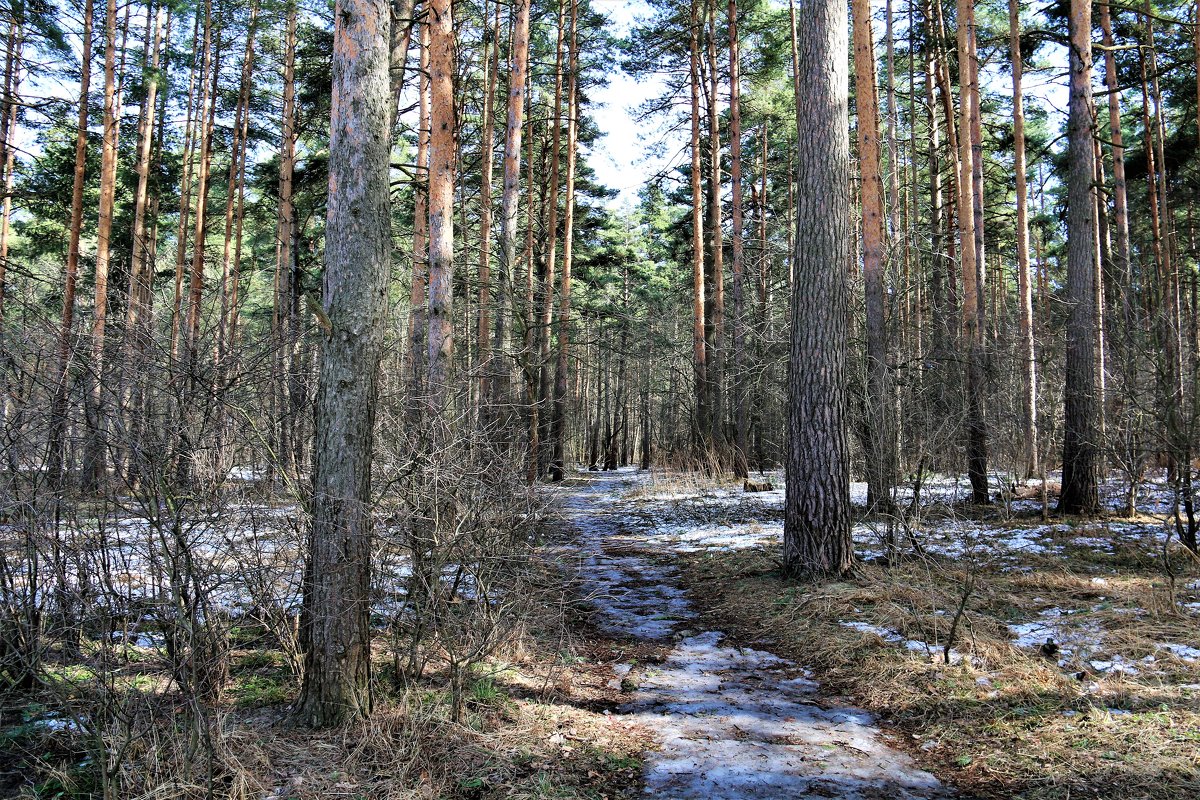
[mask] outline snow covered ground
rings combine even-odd
[[[601,538],[608,549],[619,548],[625,559],[640,560],[645,554],[716,553],[751,549],[778,550],[783,536],[783,474],[765,476],[776,488],[771,492],[747,493],[739,486],[719,486],[690,478],[625,471],[605,480],[626,486],[619,512],[615,508],[620,492],[606,490],[591,506],[604,511],[579,525],[597,527],[602,533],[593,535],[599,552]],[[985,518],[957,516],[948,504],[966,499],[969,489],[965,480],[933,477],[922,487],[922,502],[936,506],[911,533],[923,554],[958,567],[1019,575],[1060,567],[1076,556],[1126,557],[1150,563],[1159,556],[1170,532],[1162,522],[1105,520],[1076,524],[1030,522],[1027,517],[1008,518],[1002,506]],[[1083,670],[1106,676],[1153,674],[1173,662],[1196,663],[1200,657],[1200,623],[1194,642],[1154,642],[1150,652],[1132,660],[1112,651],[1097,615],[1102,612],[1146,620],[1152,613],[1141,606],[1114,608],[1101,593],[1095,608],[1063,609],[1047,601],[1031,616],[1014,618],[1009,626],[1013,646],[1036,654],[1050,640],[1055,660],[1066,670]],[[644,564],[638,568],[662,596],[645,595],[637,608],[622,608],[631,601],[618,591],[617,603],[602,611],[602,616],[622,613],[636,615],[647,609],[661,609],[657,619],[641,622],[642,630],[626,630],[633,635],[658,634],[670,628],[671,620],[686,618],[685,605],[671,585],[674,573],[660,564]],[[918,640],[865,620],[848,619],[840,624],[921,658],[942,659],[942,645]],[[867,561],[885,556],[887,531],[879,522],[862,522],[852,529],[857,555]],[[1168,489],[1160,475],[1148,481],[1140,494],[1148,514],[1169,507]],[[1200,582],[1183,587],[1181,610],[1200,616]],[[1116,480],[1107,483],[1103,494],[1115,509],[1122,501],[1125,488]],[[1102,592],[1116,574],[1098,565],[1090,585]],[[913,544],[899,528],[892,532],[901,551],[912,554]],[[865,506],[866,484],[853,484],[853,502]],[[1040,507],[1039,501],[1016,501],[1012,505],[1028,504],[1027,512]],[[956,664],[964,656],[953,650],[951,660]]]
[[[677,570],[660,562],[660,556],[710,547],[725,548],[747,545],[746,531],[718,526],[695,530],[678,522],[655,528],[644,507],[628,514],[628,501],[617,502],[635,476],[623,473],[591,477],[584,486],[565,491],[562,499],[567,515],[580,534],[578,560],[580,576],[601,626],[614,633],[638,639],[674,643],[664,664],[637,674],[640,689],[625,711],[657,734],[662,749],[647,755],[645,774],[647,794],[673,798],[748,798],[800,796],[847,798],[931,798],[951,795],[933,776],[916,768],[910,758],[887,745],[873,717],[863,710],[822,702],[819,688],[800,666],[763,651],[734,647],[720,631],[704,630],[680,586]],[[741,505],[732,493],[708,497],[707,506]],[[618,683],[635,669],[628,663],[613,669]],[[646,503],[670,503],[674,497],[654,497]],[[766,526],[754,536],[775,535]]]

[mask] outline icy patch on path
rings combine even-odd
[[[798,665],[766,652],[723,645],[725,634],[713,630],[679,640],[663,665],[643,675],[635,701],[623,710],[658,734],[662,749],[646,755],[646,794],[680,799],[745,800],[760,798],[814,796],[849,800],[943,798],[951,795],[933,776],[916,768],[910,758],[885,744],[872,716],[859,709],[819,704],[819,688]],[[618,498],[629,475],[597,477],[563,497],[566,512],[580,532],[580,575],[602,628],[641,640],[665,640],[678,633],[682,622],[696,617],[680,586],[676,569],[655,563],[652,553],[687,548],[687,538],[669,534],[659,537],[653,526],[621,511]],[[629,672],[618,665],[619,680]]]

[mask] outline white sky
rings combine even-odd
[[[636,206],[637,193],[648,177],[670,166],[680,158],[678,142],[671,140],[676,146],[664,148],[665,158],[652,155],[653,145],[664,141],[663,121],[639,120],[637,112],[639,105],[663,92],[664,82],[660,79],[649,79],[640,83],[615,66],[607,87],[592,93],[599,106],[592,114],[600,123],[604,133],[589,153],[589,163],[596,173],[599,182],[621,193],[609,204],[613,209]],[[616,36],[625,36],[637,18],[649,16],[650,10],[642,0],[593,0],[593,6],[609,15],[611,33]]]
[[[638,82],[614,66],[608,86],[593,93],[592,98],[598,105],[593,114],[604,133],[589,153],[589,162],[601,183],[620,192],[609,204],[612,209],[631,208],[637,205],[637,192],[650,176],[674,167],[688,158],[685,133],[665,131],[666,120],[641,120],[637,110],[645,101],[662,93],[665,82],[657,77]],[[1043,57],[1063,69],[1055,75],[1026,74],[1024,84],[1027,107],[1040,106],[1050,111],[1052,130],[1064,125],[1068,91],[1064,77],[1066,56],[1061,47],[1051,47],[1043,50]],[[593,6],[609,15],[612,35],[624,36],[639,17],[648,17],[651,12],[643,0],[593,0]],[[985,67],[983,79],[992,91],[1006,95],[1011,92],[1011,76],[1006,68]],[[882,53],[884,42],[883,14],[885,0],[873,0],[877,53]],[[1102,79],[1102,61],[1097,54],[1093,75],[1098,86]],[[788,0],[772,0],[776,6],[786,8]],[[903,35],[905,21],[900,17],[898,35]],[[1026,14],[1023,21],[1028,27],[1034,20]]]

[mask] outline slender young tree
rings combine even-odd
[[[165,5],[159,5],[152,26],[148,25],[147,40],[146,94],[139,118],[136,171],[138,180],[135,195],[132,250],[130,257],[129,294],[126,315],[126,333],[138,348],[144,347],[147,333],[143,328],[150,301],[151,267],[147,260],[152,247],[148,236],[152,227],[147,224],[147,215],[151,202],[149,192],[152,153],[155,134],[154,120],[157,108],[161,43],[164,19],[169,12]]]
[[[241,203],[248,146],[250,107],[259,5],[258,0],[251,0],[250,13],[242,60],[242,67],[235,116],[231,154],[227,184],[221,274],[219,327],[216,348],[216,363],[222,372],[226,367],[225,358],[231,347],[230,335],[232,319],[235,313],[238,265],[235,259],[235,239],[242,220]]]
[[[484,403],[494,405],[508,394],[511,365],[509,361],[512,344],[511,311],[513,276],[518,260],[517,254],[518,218],[521,188],[521,155],[528,76],[530,9],[531,0],[516,0],[511,10],[511,36],[509,58],[506,124],[503,164],[503,181],[500,228],[501,244],[498,253],[495,286],[493,331],[491,348],[482,366],[485,376]]]
[[[805,112],[798,116],[797,177],[801,190],[797,201],[796,280],[792,296],[791,352],[788,375],[787,462],[783,567],[792,575],[839,576],[852,569],[853,553],[850,532],[849,453],[846,420],[847,401],[848,275],[851,262],[850,179],[848,123],[848,34],[845,4],[834,0],[800,0],[798,6],[803,24],[798,33],[798,82],[807,89]]]
[[[499,60],[500,4],[497,0],[490,30],[485,33],[484,52],[485,75],[484,82],[486,86],[483,111],[483,135],[481,144],[480,239],[478,278],[477,356],[479,365],[477,384],[472,388],[480,403],[484,402],[486,393],[487,371],[490,367],[492,293],[491,280],[493,213],[494,148],[495,144],[495,98],[498,82]],[[485,18],[487,14],[487,4],[485,0]]]
[[[745,318],[744,297],[745,285],[743,189],[742,185],[741,104],[741,87],[737,0],[728,0],[728,25],[730,72],[730,179],[732,196],[731,207],[731,256],[733,313],[732,328],[732,402],[734,418],[734,437],[733,470],[736,478],[748,477],[747,457],[748,418],[745,382],[745,347],[744,336]]]
[[[1098,509],[1099,428],[1096,371],[1096,302],[1094,261],[1093,198],[1094,165],[1091,75],[1091,4],[1086,0],[1072,0],[1068,21],[1069,27],[1070,87],[1068,115],[1068,152],[1067,295],[1068,309],[1065,384],[1065,413],[1062,490],[1058,508],[1061,513],[1092,514]]]
[[[541,264],[541,275],[529,297],[529,318],[537,321],[527,329],[526,362],[527,393],[529,403],[527,469],[528,480],[533,483],[540,472],[542,412],[549,387],[549,363],[551,327],[553,318],[555,270],[557,258],[558,200],[560,189],[560,167],[562,152],[562,117],[565,71],[565,46],[569,17],[569,0],[559,0],[556,44],[554,104],[550,123],[552,127],[548,192],[546,198],[545,228],[547,241]]]
[[[878,99],[870,0],[853,0],[852,7],[859,165],[861,177],[863,271],[866,315],[867,431],[869,450],[867,454],[868,503],[874,510],[890,511],[890,491],[896,475],[895,460],[894,401],[888,369],[888,348],[885,313],[886,305],[885,271],[886,267],[884,188],[881,163]]]
[[[391,260],[389,163],[392,98],[389,82],[389,0],[338,0],[335,10],[331,128],[323,306],[329,324],[319,371],[316,402],[309,552],[304,585],[303,636],[306,647],[304,680],[295,715],[302,724],[324,728],[369,715],[372,707],[370,643],[371,465],[379,367],[386,327]]]
[[[51,426],[48,450],[48,468],[51,485],[57,490],[62,490],[66,469],[64,462],[68,409],[70,361],[83,215],[83,206],[86,177],[87,139],[94,7],[93,0],[85,0],[82,31],[80,87],[77,118],[71,212],[69,224],[67,259],[65,269],[62,317],[58,335],[57,361],[51,412]]]
[[[407,361],[409,391],[413,398],[422,398],[425,384],[426,347],[428,332],[427,310],[428,270],[428,159],[431,110],[429,100],[428,40],[429,27],[427,22],[421,22],[418,35],[419,47],[417,162],[414,181],[414,217],[412,242],[413,252],[413,267],[410,300],[411,310],[409,319]],[[419,412],[419,405],[414,402],[411,412]]]
[[[205,0],[206,34],[205,53],[212,52],[211,65],[206,57],[202,67],[199,123],[200,127],[195,208],[192,217],[193,221],[192,258],[190,271],[185,339],[186,347],[186,365],[192,379],[198,364],[198,351],[201,329],[205,266],[207,205],[211,168],[221,61],[222,55],[219,20],[214,19],[212,0]],[[206,82],[211,66],[211,84]],[[215,34],[216,41],[210,41]]]
[[[691,100],[691,196],[693,303],[693,365],[696,409],[694,433],[699,454],[703,458],[706,454],[711,429],[707,387],[708,383],[706,333],[706,297],[702,179],[701,175],[700,102],[701,70],[699,42],[701,25],[700,0],[692,0],[689,19],[690,40],[689,65]]]
[[[1020,43],[1020,0],[1009,0],[1009,38],[1013,92],[1014,169],[1016,184],[1016,237],[1019,305],[1020,311],[1020,348],[1022,387],[1021,403],[1022,415],[1023,463],[1025,478],[1034,475],[1038,471],[1036,354],[1033,323],[1031,271],[1029,252],[1028,198],[1026,171],[1025,126],[1022,79],[1023,67]]]
[[[24,13],[17,8],[13,8],[6,45],[5,64],[3,79],[3,101],[0,105],[0,189],[3,193],[3,199],[0,203],[0,330],[3,329],[13,204],[12,197],[16,151],[15,140],[18,122],[20,77],[23,68],[22,59]],[[5,404],[10,401],[6,395]]]
[[[572,0],[572,14],[568,93],[567,168],[565,194],[563,257],[560,277],[557,356],[555,368],[551,429],[551,480],[560,481],[565,477],[566,411],[571,325],[571,299],[574,246],[577,149],[579,114],[579,96],[578,75],[579,69],[578,0]]]
[[[1121,113],[1121,92],[1117,73],[1111,11],[1108,2],[1100,2],[1099,6],[1103,36],[1105,69],[1105,82],[1108,98],[1109,137],[1112,149],[1113,227],[1115,236],[1112,256],[1115,275],[1121,286],[1130,287],[1134,286],[1131,255],[1128,196],[1123,127]],[[1120,413],[1121,445],[1127,468],[1136,474],[1141,458],[1136,414],[1132,413],[1137,391],[1137,359],[1135,335],[1138,327],[1135,292],[1122,290],[1119,301],[1121,330],[1120,345],[1121,384],[1124,396],[1124,407]],[[1130,481],[1124,513],[1131,517],[1136,511],[1137,481]]]
[[[111,241],[116,186],[117,144],[120,99],[117,84],[117,0],[107,0],[105,31],[103,131],[95,270],[94,295],[88,399],[86,406],[88,434],[83,477],[85,490],[96,491],[102,487],[107,471],[107,441],[108,413],[105,397],[105,350]]]
[[[989,503],[987,467],[987,432],[983,406],[984,372],[985,295],[983,286],[982,217],[982,165],[975,162],[982,157],[981,147],[975,146],[979,98],[975,36],[974,7],[971,0],[958,0],[957,50],[960,67],[960,112],[958,130],[958,226],[962,268],[963,294],[962,311],[967,342],[966,389],[966,449],[973,501],[980,504]]]
[[[290,408],[290,374],[292,370],[293,343],[291,339],[293,308],[292,268],[296,221],[293,201],[296,139],[296,78],[295,74],[298,18],[297,2],[287,2],[285,10],[283,48],[283,85],[278,183],[279,198],[276,223],[275,256],[272,299],[272,359],[273,437],[280,466],[286,476],[296,475],[295,447],[290,435],[292,427],[288,419]]]
[[[707,212],[708,254],[706,262],[707,302],[705,309],[708,352],[706,357],[708,412],[711,429],[709,436],[713,453],[723,465],[726,460],[726,446],[724,404],[725,315],[723,218],[721,197],[722,153],[720,130],[720,83],[717,56],[717,17],[715,0],[708,0],[704,13],[707,18],[705,58],[708,79],[706,99],[709,147]]]
[[[451,0],[428,0],[431,131],[429,151],[429,253],[427,376],[431,411],[438,417],[445,411],[449,396],[453,349],[453,215],[455,164],[454,32]]]

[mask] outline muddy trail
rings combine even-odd
[[[739,646],[721,631],[707,629],[688,600],[677,569],[670,565],[672,543],[656,537],[652,525],[623,511],[621,497],[635,479],[631,472],[583,477],[560,496],[564,514],[579,533],[580,580],[600,628],[611,635],[661,647],[667,653],[661,664],[617,664],[613,681],[635,691],[619,712],[653,730],[660,748],[645,755],[644,780],[648,796],[727,799],[789,797],[858,798],[946,798],[954,795],[933,776],[918,769],[907,755],[889,746],[871,713],[831,702],[801,666],[764,651]]]

